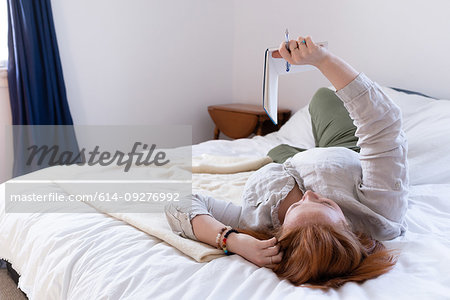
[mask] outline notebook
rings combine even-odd
[[[288,72],[286,69],[286,61],[282,58],[273,57],[274,52],[278,51],[278,48],[268,48],[265,52],[264,74],[263,83],[263,107],[269,117],[274,124],[278,123],[277,117],[278,105],[278,78],[280,75],[291,74],[313,70],[317,70],[317,68],[311,65],[291,65]],[[328,46],[327,42],[316,43],[324,47]]]

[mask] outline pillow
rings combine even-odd
[[[410,172],[410,184],[414,185],[423,184],[450,183],[450,100],[438,100],[416,93],[407,93],[395,90],[391,88],[383,87],[383,91],[401,108],[403,117],[403,128],[406,134],[408,141],[408,157]],[[315,144],[312,132],[310,116],[307,105],[294,114],[287,123],[283,125],[277,133],[278,138],[293,146],[307,149],[313,148]]]
[[[307,149],[315,147],[315,143],[314,138],[312,131],[312,127],[310,115],[308,108],[308,105],[307,105],[301,109],[291,116],[289,120],[278,130],[277,135],[278,139],[292,146]]]
[[[392,89],[396,91],[401,92],[408,94],[413,94],[423,96],[427,98],[437,99],[438,98],[434,98],[429,96],[422,93],[417,92],[404,89],[393,87],[389,87]]]
[[[445,183],[450,183],[450,101],[446,100],[437,100],[424,96],[416,94],[409,94],[397,91],[390,88],[382,88],[402,110],[403,120],[403,128],[407,136],[408,142],[408,156],[410,171],[410,183],[413,185],[422,184]]]

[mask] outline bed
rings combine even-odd
[[[90,207],[93,213],[77,214],[4,214],[4,194],[5,184],[0,185],[0,257],[11,263],[12,267],[20,274],[19,287],[31,299],[201,299],[205,298],[224,299],[341,299],[448,299],[450,292],[450,190],[450,101],[433,99],[415,94],[408,94],[388,88],[383,88],[401,108],[404,119],[404,129],[408,138],[411,191],[407,216],[408,230],[404,236],[385,242],[386,247],[400,250],[399,261],[391,272],[361,284],[348,283],[340,288],[326,291],[294,286],[285,280],[281,280],[268,268],[259,268],[238,256],[220,256],[207,262],[198,262],[168,243],[108,214],[101,213]],[[304,108],[293,115],[289,121],[277,132],[265,136],[231,141],[219,140],[205,142],[193,146],[191,154],[195,157],[207,155],[227,157],[264,157],[269,149],[282,143],[309,149],[314,146],[308,111]],[[221,194],[231,184],[239,191],[252,171],[233,174],[193,174],[195,179]],[[62,187],[57,184],[48,184],[48,190],[60,191]]]

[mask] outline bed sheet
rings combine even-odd
[[[205,298],[226,299],[296,299],[304,297],[320,299],[447,299],[450,294],[450,211],[450,183],[412,186],[410,206],[407,215],[408,230],[405,236],[385,243],[390,248],[399,249],[401,254],[398,262],[391,272],[362,284],[348,283],[338,289],[332,289],[326,292],[302,287],[295,287],[285,280],[279,280],[271,270],[257,267],[238,256],[221,257],[208,263],[198,263],[169,245],[123,222],[100,213],[78,214],[9,214],[0,216],[0,257],[9,260],[20,275],[19,287],[32,299],[201,299]],[[194,155],[201,153],[243,156],[250,155],[265,155],[268,149],[281,142],[275,134],[264,137],[231,141],[212,141],[193,146]],[[47,189],[56,191],[60,189],[57,185],[49,185]],[[2,198],[4,185],[0,185]]]

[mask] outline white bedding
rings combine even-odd
[[[339,289],[324,291],[292,286],[288,281],[279,280],[271,270],[257,267],[238,256],[223,257],[207,263],[198,263],[167,244],[123,222],[100,213],[70,214],[9,214],[0,216],[0,257],[7,259],[20,274],[19,287],[32,299],[181,299],[226,298],[245,299],[249,298],[298,299],[303,297],[322,299],[446,299],[450,293],[450,178],[450,156],[446,146],[450,144],[450,137],[445,135],[450,131],[450,101],[440,100],[439,105],[431,105],[431,100],[402,95],[391,90],[387,90],[402,108],[405,118],[405,127],[410,144],[411,194],[407,220],[409,228],[405,236],[385,243],[388,247],[401,250],[399,261],[393,270],[387,274],[361,284],[348,283]],[[279,132],[262,137],[232,141],[209,141],[193,147],[193,155],[208,154],[243,156],[265,155],[269,149],[281,143],[306,148],[315,146],[309,129],[307,110],[300,110]],[[413,115],[413,107],[421,107],[421,114]],[[49,185],[48,190],[59,190],[58,185]],[[4,185],[0,185],[3,198]]]

